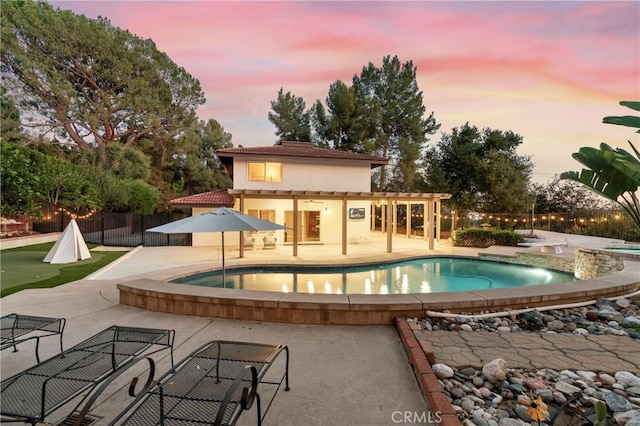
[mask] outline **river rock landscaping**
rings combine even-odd
[[[549,368],[526,369],[510,367],[504,359],[497,357],[481,366],[453,367],[437,361],[431,366],[444,390],[450,396],[456,414],[464,426],[559,425],[592,425],[596,420],[596,405],[604,403],[607,415],[602,424],[640,426],[640,378],[637,371],[617,371],[615,366],[608,372],[587,370],[578,366],[561,370]],[[634,346],[640,337],[640,296],[629,299],[621,298],[613,301],[601,298],[590,306],[543,311],[533,310],[499,316],[495,313],[484,312],[477,315],[453,315],[413,320],[412,330],[436,331],[443,330],[461,333],[485,332],[514,333],[522,335],[570,333],[585,336],[614,335]]]

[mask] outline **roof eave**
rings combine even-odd
[[[235,203],[229,204],[204,203],[200,204],[195,204],[191,203],[187,204],[175,204],[170,202],[170,206],[173,208],[211,208],[226,207],[233,208],[235,205]]]

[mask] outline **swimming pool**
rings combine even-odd
[[[613,246],[608,246],[604,247],[604,249],[615,252],[630,254],[639,254],[640,256],[640,245],[611,245]]]
[[[571,274],[534,267],[474,259],[450,257],[431,257],[391,263],[360,266],[279,266],[245,267],[227,269],[225,286],[223,285],[221,271],[201,273],[172,280],[173,283],[212,287],[281,292],[336,294],[405,294],[467,291],[519,287],[523,286],[569,282],[577,280]]]

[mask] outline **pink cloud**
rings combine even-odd
[[[107,16],[112,23],[144,38],[150,38],[177,63],[200,80],[208,102],[199,111],[203,119],[214,117],[243,144],[273,143],[273,129],[266,116],[280,86],[304,98],[308,107],[317,99],[325,99],[330,83],[339,79],[348,83],[369,61],[379,66],[383,56],[397,54],[402,61],[413,60],[428,111],[433,111],[445,130],[468,121],[516,131],[526,129],[525,140],[566,140],[565,144],[600,142],[600,133],[615,131],[601,125],[601,118],[612,113],[621,99],[640,99],[640,4],[636,2],[456,2],[269,2],[182,1],[178,2],[52,2],[90,17]],[[548,127],[530,124],[539,116],[550,122],[561,116],[565,118]],[[588,108],[590,124],[586,122],[580,108]]]

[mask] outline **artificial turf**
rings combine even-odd
[[[42,261],[54,243],[46,243],[0,251],[0,298],[24,289],[35,288],[48,288],[81,279],[100,269],[126,253],[126,251],[92,251],[90,259],[83,260],[70,264],[50,264]],[[89,249],[97,246],[88,244]]]

